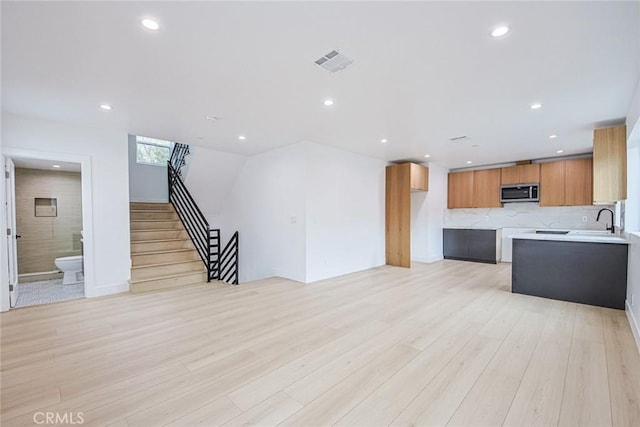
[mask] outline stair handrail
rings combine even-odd
[[[238,281],[238,232],[236,231],[221,253],[220,229],[212,229],[193,197],[186,187],[179,173],[169,160],[167,166],[169,201],[173,206],[179,218],[192,241],[197,252],[205,265],[207,272],[207,282],[214,280],[220,280],[237,285]],[[225,258],[223,262],[223,253]]]
[[[169,164],[177,171],[178,175],[182,176],[182,167],[186,165],[186,156],[190,154],[189,145],[180,143],[174,143],[174,144],[169,160]]]

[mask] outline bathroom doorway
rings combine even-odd
[[[83,189],[81,163],[65,161],[40,159],[28,157],[12,157],[6,159],[7,183],[7,218],[11,235],[9,240],[10,308],[18,308],[82,298],[85,294],[83,235]]]

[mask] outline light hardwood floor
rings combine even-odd
[[[623,311],[510,294],[510,264],[489,265],[445,260],[433,264],[414,264],[412,269],[382,267],[308,285],[277,278],[239,285],[206,284],[145,294],[129,294],[21,309],[2,314],[1,418],[3,426],[33,425],[35,412],[81,413],[86,426],[286,425],[291,426],[357,425],[562,426],[640,425],[640,358]]]

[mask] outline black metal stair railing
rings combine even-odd
[[[170,156],[169,163],[180,176],[182,176],[182,167],[186,165],[186,156],[190,154],[189,145],[185,144],[178,143],[174,143],[173,149]]]
[[[219,269],[219,280],[236,285],[238,284],[238,257],[239,245],[238,232],[236,231],[221,253],[219,259],[220,268]]]
[[[238,232],[236,231],[233,236],[221,252],[220,230],[211,228],[206,218],[198,206],[182,180],[179,171],[176,167],[182,167],[185,163],[184,157],[188,154],[188,146],[184,144],[176,144],[167,165],[168,173],[168,183],[169,199],[195,247],[207,270],[207,281],[219,280],[238,285]],[[175,150],[179,146],[186,147]]]

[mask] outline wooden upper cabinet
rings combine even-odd
[[[543,163],[540,166],[540,206],[586,206],[592,204],[592,159],[588,158],[582,159],[574,159]]]
[[[501,169],[501,184],[503,185],[516,184],[520,184],[519,171],[518,166],[513,166],[511,167],[505,167]]]
[[[500,196],[501,169],[487,169],[483,170],[462,172],[456,172],[448,174],[448,209],[461,208],[474,208],[501,207]]]
[[[593,204],[612,204],[617,201],[626,199],[627,195],[627,176],[626,155],[627,151],[626,144],[626,125],[594,130],[593,159]]]
[[[540,182],[540,164],[534,163],[535,164],[530,164],[501,168],[501,181],[502,185],[532,183],[536,183]]]
[[[411,191],[428,191],[428,168],[414,163],[410,163],[410,185]]]
[[[593,175],[592,171],[593,165],[593,161],[589,158],[583,159],[574,159],[565,161],[565,206],[585,206],[593,204]]]
[[[474,171],[468,171],[466,172],[456,172],[448,174],[448,209],[461,208],[468,208],[473,207]]]
[[[542,163],[540,166],[540,200],[539,202],[540,206],[563,206],[565,202],[565,161],[557,161],[555,162]]]
[[[520,183],[540,183],[540,164],[534,163],[535,164],[520,165],[518,166]]]
[[[490,207],[502,207],[500,200],[501,169],[487,169],[483,170],[474,171],[473,182],[473,207],[483,208]]]

